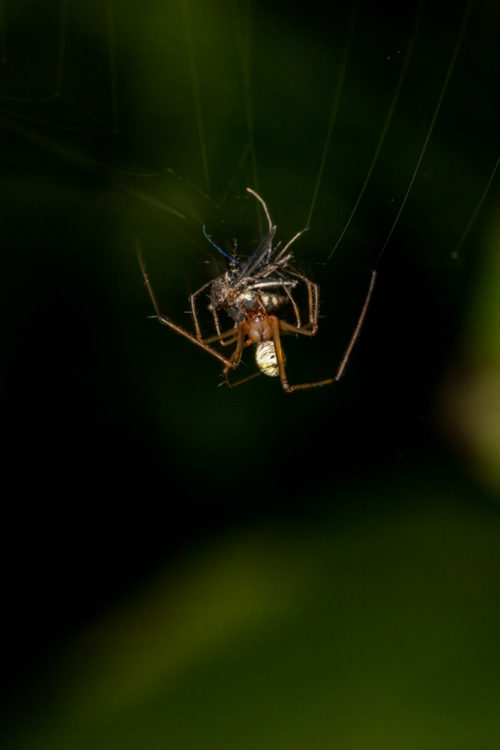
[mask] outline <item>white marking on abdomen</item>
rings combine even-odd
[[[277,377],[279,374],[279,370],[277,356],[274,341],[268,340],[263,342],[258,343],[256,347],[256,362],[258,367],[262,373],[271,377]]]

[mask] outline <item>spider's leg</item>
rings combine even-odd
[[[288,382],[285,370],[283,353],[281,345],[280,328],[284,323],[275,316],[268,316],[272,326],[273,338],[276,354],[280,379],[283,390],[288,393],[296,391],[318,387],[330,384],[334,382],[333,378],[323,380],[310,383],[291,385]],[[297,332],[303,332],[303,329],[297,329]],[[293,329],[295,327],[289,326]]]
[[[371,275],[371,278],[367,294],[355,328],[348,346],[335,376],[335,381],[337,381],[341,378],[349,359],[353,348],[359,336],[361,329],[371,298],[376,278],[377,272],[374,270]]]
[[[315,335],[317,331],[311,330],[308,323],[303,326],[299,327],[296,326],[280,319],[279,322],[279,327],[281,332],[287,334],[294,334],[303,335],[311,337]]]
[[[334,378],[316,383],[306,384],[298,386],[293,386],[291,390],[296,390],[300,388],[308,388],[326,384],[338,381],[341,377],[345,369],[348,362],[354,346],[358,338],[368,309],[376,279],[376,271],[373,271],[364,303],[351,339]],[[311,322],[300,328],[281,320],[278,320],[278,328],[284,333],[289,333],[310,336],[314,336],[317,331],[317,303],[316,306],[316,312],[314,315],[314,295],[317,294],[317,286],[312,284],[313,312],[312,316],[313,328],[310,327]]]
[[[218,315],[216,310],[212,308],[211,310],[215,328],[217,333],[217,336],[221,336],[221,329]],[[226,342],[221,342],[219,343],[223,343],[224,346],[228,343]]]
[[[258,377],[263,373],[259,371],[241,379],[234,382],[230,381],[228,374],[225,374],[225,378],[226,384],[229,388],[234,388]]]
[[[194,336],[183,328],[164,316],[162,315],[156,315],[159,322],[171,328],[188,339],[189,340],[211,354],[224,364],[225,368],[230,368],[234,369],[236,367],[231,360],[229,360],[217,351],[203,341]]]
[[[243,322],[237,326],[237,336],[236,347],[231,358],[232,369],[236,369],[241,361],[242,353],[244,348],[252,343],[251,341],[245,341],[246,324]],[[228,374],[230,368],[226,366],[223,371],[226,383],[231,388],[233,384],[229,380]]]
[[[217,336],[205,339],[205,343],[209,343],[213,341],[218,341],[219,345],[226,346],[232,344],[236,339],[235,331],[237,324],[235,323],[233,328],[223,333],[221,331],[219,316],[217,310],[211,309],[215,328],[217,332]],[[230,333],[234,333],[235,337],[232,341],[227,341],[226,338]]]
[[[231,345],[237,342],[238,337],[238,333],[237,326],[232,328],[218,334],[210,337],[203,340],[206,344],[218,343],[222,345]]]
[[[138,239],[136,237],[136,243],[138,259],[146,287],[156,313],[156,316],[159,322],[171,328],[195,344],[215,357],[220,361],[228,368],[234,368],[233,361],[226,358],[210,346],[178,325],[174,323],[163,315],[160,310],[147,273],[145,264],[141,253]]]
[[[239,364],[241,360],[243,349],[245,344],[244,339],[246,327],[246,323],[242,321],[237,328],[237,332],[236,347],[231,357],[232,368],[235,369]],[[225,368],[226,372],[229,368]]]

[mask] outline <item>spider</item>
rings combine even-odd
[[[250,258],[244,261],[234,258],[218,247],[203,226],[204,234],[211,244],[229,260],[226,272],[204,284],[189,297],[195,332],[191,333],[162,314],[151,285],[137,239],[137,253],[145,284],[155,310],[157,319],[215,357],[224,365],[223,372],[227,385],[233,387],[261,374],[280,378],[282,389],[288,393],[327,385],[339,380],[343,373],[360,332],[374,287],[376,271],[372,272],[369,288],[355,328],[344,356],[334,377],[312,382],[290,385],[285,370],[285,357],[281,343],[281,335],[294,335],[315,336],[318,330],[319,302],[319,286],[290,266],[292,255],[289,248],[306,230],[298,231],[280,250],[279,245],[273,246],[276,227],[272,222],[266,203],[260,195],[249,187],[246,191],[258,200],[264,211],[268,225],[267,232]],[[259,372],[232,384],[229,378],[229,372],[236,369],[241,361],[243,350],[255,343],[255,357]],[[203,337],[198,315],[198,297],[209,288],[209,310],[212,314],[216,335]],[[303,323],[298,305],[293,294],[301,283],[305,289],[307,300],[307,321]],[[222,310],[233,322],[233,326],[223,332],[219,315]],[[213,345],[225,346],[234,345],[233,354],[227,357]],[[286,308],[293,313],[294,323],[287,322],[280,314]]]

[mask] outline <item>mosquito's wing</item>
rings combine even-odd
[[[237,280],[239,281],[255,272],[255,270],[268,261],[271,255],[273,241],[276,230],[276,226],[273,226],[261,241],[256,249],[241,269],[238,274]]]

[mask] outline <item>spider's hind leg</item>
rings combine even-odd
[[[275,348],[279,374],[280,379],[283,390],[287,393],[291,393],[297,390],[304,390],[331,384],[334,382],[334,378],[329,378],[324,380],[313,382],[294,385],[290,385],[287,378],[285,369],[283,351],[281,345],[280,329],[285,332],[305,333],[307,335],[311,335],[311,331],[297,328],[281,321],[275,316],[270,316],[273,333],[273,341]]]
[[[260,372],[256,372],[246,377],[236,381],[232,382],[230,381],[228,372],[224,372],[226,385],[231,389],[248,382],[260,376],[261,374]]]

